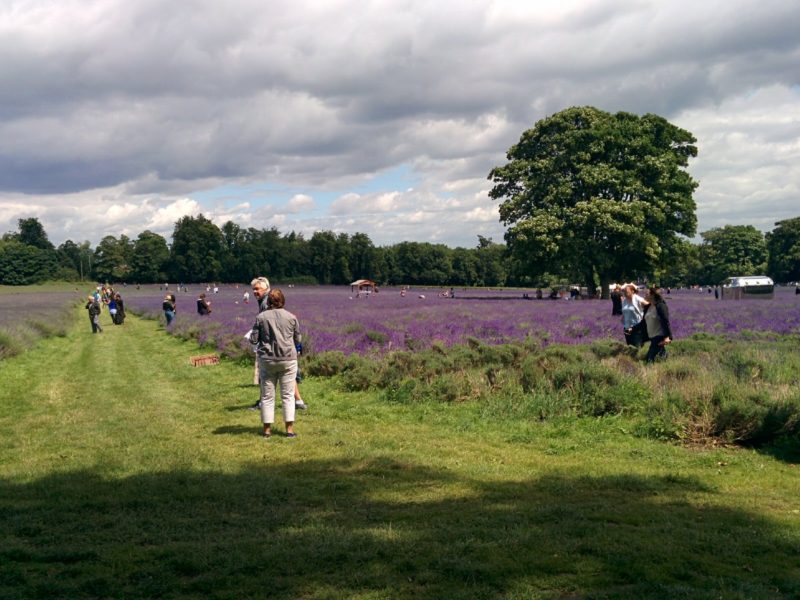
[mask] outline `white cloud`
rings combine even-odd
[[[312,197],[304,194],[296,194],[287,202],[287,210],[291,213],[297,213],[314,210],[316,207],[316,203]]]
[[[293,228],[306,233],[317,228],[380,232],[381,240],[428,239],[472,245],[479,224],[502,234],[499,224],[485,222],[497,209],[485,194],[489,169],[504,162],[505,152],[537,120],[569,106],[590,104],[609,111],[656,112],[696,133],[701,154],[690,168],[702,184],[697,194],[700,231],[725,223],[753,223],[766,229],[776,219],[796,215],[797,167],[800,4],[792,0],[728,0],[656,2],[647,0],[591,0],[395,2],[240,0],[164,4],[156,0],[95,2],[31,0],[0,5],[0,229],[15,230],[17,217],[39,216],[54,241],[153,230],[168,236],[178,217],[202,212],[220,224],[229,218],[244,226]],[[403,166],[412,170],[413,185],[361,186]],[[265,200],[251,198],[249,188],[260,185],[271,189]],[[321,198],[337,198],[329,208]]]

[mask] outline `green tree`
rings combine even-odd
[[[111,282],[128,280],[131,273],[131,262],[134,246],[127,236],[123,235],[118,239],[111,235],[105,236],[95,249],[93,260],[93,271],[95,278],[99,281],[106,281]]]
[[[165,269],[169,259],[169,250],[165,237],[147,230],[139,234],[134,242],[131,260],[131,270],[130,277],[136,282],[163,282],[166,278]]]
[[[0,242],[0,285],[27,285],[41,282],[53,277],[57,273],[58,267],[57,256],[55,251],[41,248],[21,242],[17,239],[5,239]]]
[[[394,283],[403,283],[423,285],[445,285],[451,280],[452,272],[452,251],[444,245],[414,242],[403,242],[393,247],[393,270],[392,279]]]
[[[309,240],[310,257],[312,274],[320,284],[331,284],[333,281],[333,276],[337,261],[337,239],[335,234],[330,231],[316,231]]]
[[[703,278],[700,260],[700,246],[685,239],[677,238],[664,247],[659,267],[655,274],[655,281],[665,287],[672,287],[690,285],[700,283],[708,283]]]
[[[609,283],[635,273],[652,273],[657,269],[662,248],[678,235],[690,236],[695,233],[696,221],[693,193],[697,184],[686,171],[689,158],[697,155],[695,139],[690,133],[671,124],[660,116],[649,114],[642,117],[622,112],[611,114],[592,107],[568,108],[536,123],[507,153],[508,164],[491,170],[489,177],[494,184],[489,197],[500,201],[500,220],[509,227],[505,236],[510,251],[532,276],[549,271],[565,274],[580,273],[587,286],[593,287],[599,281],[606,296]]]
[[[349,270],[354,278],[364,278],[377,281],[379,278],[379,267],[378,260],[379,254],[368,235],[363,233],[355,233],[350,238],[350,259]]]
[[[479,278],[476,284],[486,286],[501,286],[506,283],[507,277],[505,262],[505,255],[506,249],[504,245],[494,243],[491,238],[485,238],[484,236],[478,235],[479,242],[476,250],[476,254],[478,261],[478,270]]]
[[[767,247],[763,234],[751,225],[727,225],[721,228],[716,228],[700,233],[703,241],[700,247],[700,262],[704,279],[701,283],[718,284],[728,277],[740,275],[755,275],[765,272],[767,256]]]
[[[774,230],[766,234],[766,242],[769,256],[767,270],[770,276],[776,281],[783,283],[792,281],[796,282],[800,281],[800,217],[777,222]]]
[[[459,247],[452,250],[451,274],[451,278],[448,283],[452,285],[471,286],[480,285],[478,272],[480,267],[477,254],[474,250]]]
[[[172,278],[180,282],[211,282],[219,280],[222,273],[223,263],[226,252],[223,237],[219,228],[200,213],[197,217],[185,216],[176,222],[172,236],[173,240],[170,252],[170,264]]]
[[[37,218],[32,217],[25,219],[19,219],[18,224],[19,232],[17,238],[21,243],[36,247],[45,250],[54,250],[54,246],[49,240],[44,228]]]

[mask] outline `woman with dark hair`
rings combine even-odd
[[[269,438],[272,433],[277,388],[280,387],[284,423],[286,428],[286,437],[296,437],[293,427],[295,418],[295,381],[297,373],[297,348],[302,342],[297,317],[285,309],[285,297],[279,288],[268,291],[266,307],[258,315],[250,334],[250,342],[255,345],[259,361],[261,413],[264,437]]]
[[[123,325],[126,315],[124,306],[124,302],[120,294],[121,293],[114,293],[114,302],[115,300],[117,310],[116,317],[114,320],[114,325]]]
[[[206,298],[206,293],[201,293],[197,300],[197,310],[198,314],[202,316],[207,315],[211,313],[211,303]]]
[[[649,363],[654,362],[656,358],[665,359],[667,355],[666,347],[672,340],[672,335],[667,304],[656,287],[651,287],[648,292],[648,299],[649,305],[645,307],[644,314],[647,336],[651,343],[645,360]]]

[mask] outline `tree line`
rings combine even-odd
[[[171,243],[157,233],[145,230],[135,238],[107,235],[93,248],[87,240],[78,244],[69,239],[55,248],[37,218],[19,219],[17,232],[6,233],[0,241],[0,284],[23,285],[52,280],[146,283],[161,282],[245,282],[260,273],[278,281],[299,283],[344,285],[363,277],[385,285],[500,286],[552,287],[571,283],[570,271],[552,264],[530,265],[503,245],[479,235],[476,247],[466,248],[419,242],[404,242],[387,246],[376,246],[366,233],[351,234],[319,231],[307,238],[294,232],[283,234],[276,229],[243,228],[229,220],[221,228],[202,215],[184,217],[175,223]],[[765,235],[751,225],[728,225],[701,233],[701,243],[679,240],[670,249],[667,262],[657,274],[661,285],[717,284],[734,275],[766,273],[779,282],[800,281],[800,217],[778,222],[773,230]]]
[[[307,238],[295,232],[283,234],[276,229],[244,228],[231,221],[219,227],[201,214],[197,216],[185,216],[175,223],[171,243],[158,233],[143,231],[134,240],[125,235],[104,237],[94,248],[87,242],[66,241],[56,248],[50,241],[40,222],[35,218],[19,219],[19,232],[5,234],[0,242],[0,285],[23,285],[54,279],[139,283],[164,282],[247,282],[255,275],[264,274],[277,281],[316,284],[348,284],[356,279],[367,278],[382,284],[399,284],[457,286],[500,286],[508,283],[503,246],[479,235],[476,248],[451,248],[442,244],[405,242],[383,247],[376,246],[366,233],[351,234],[319,231]]]

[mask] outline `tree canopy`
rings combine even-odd
[[[777,222],[774,230],[766,235],[766,243],[769,255],[767,271],[775,280],[783,283],[792,281],[796,282],[800,281],[800,217]]]
[[[767,249],[763,234],[751,225],[727,225],[720,228],[714,228],[701,234],[703,241],[700,247],[700,261],[701,277],[708,282],[717,284],[729,277],[736,276],[761,274],[766,272]]]
[[[490,170],[489,178],[494,184],[489,197],[500,201],[500,219],[507,226],[506,239],[510,252],[532,274],[559,272],[583,279],[588,286],[602,284],[605,294],[609,282],[635,276],[655,274],[663,258],[663,249],[670,246],[678,235],[693,236],[696,228],[696,207],[692,194],[698,185],[685,170],[689,159],[697,154],[696,139],[688,132],[671,124],[660,116],[648,114],[641,117],[623,112],[611,114],[592,107],[568,108],[536,123],[507,153],[508,164]]]

